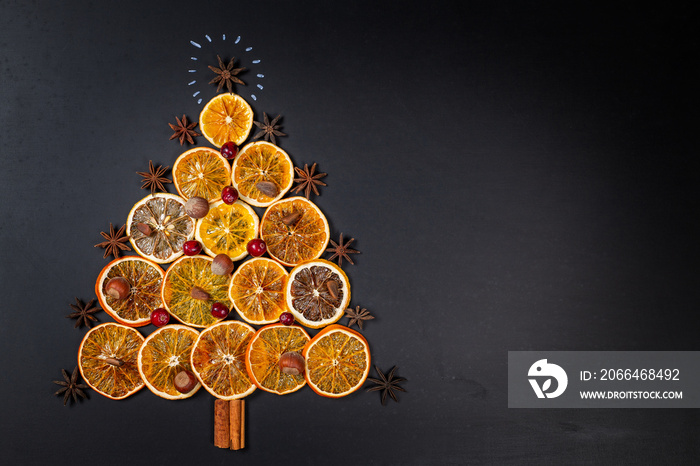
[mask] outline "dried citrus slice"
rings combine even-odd
[[[247,255],[246,245],[249,241],[257,237],[259,218],[253,209],[244,202],[237,201],[230,205],[220,201],[212,203],[206,217],[198,220],[195,231],[195,237],[202,245],[205,252],[213,257],[219,254],[226,254],[234,261],[239,260]]]
[[[194,235],[195,220],[186,215],[184,208],[185,200],[176,195],[165,193],[158,193],[148,196],[137,202],[130,211],[127,221],[127,230],[131,243],[138,254],[157,263],[169,263],[182,255],[182,245],[187,241],[192,239]]]
[[[106,323],[95,327],[86,334],[80,345],[78,353],[78,364],[82,376],[90,387],[102,395],[115,400],[126,398],[143,387],[143,383],[137,367],[137,355],[144,338],[136,329],[115,323]]]
[[[174,381],[176,375],[182,371],[192,371],[190,357],[194,343],[199,335],[198,331],[183,325],[168,325],[157,330],[147,337],[138,353],[138,370],[146,385],[157,396],[171,400],[188,398],[198,391],[201,385],[197,384],[192,390],[186,393],[182,393],[175,388]]]
[[[172,264],[165,273],[162,289],[162,298],[165,308],[176,318],[185,324],[197,327],[207,327],[221,320],[213,316],[211,312],[212,304],[218,302],[224,304],[230,309],[232,304],[228,297],[228,291],[230,276],[213,274],[211,270],[211,263],[213,259],[207,256],[186,256],[179,259]]]
[[[154,262],[137,256],[128,256],[115,259],[104,267],[98,276],[95,287],[95,292],[102,308],[117,321],[129,326],[136,327],[147,325],[150,321],[150,314],[152,310],[162,306],[161,289],[164,272],[160,266]],[[122,299],[116,299],[106,292],[106,285],[114,277],[120,277],[126,280],[130,289],[128,296]]]
[[[245,397],[254,391],[256,387],[251,381],[245,366],[245,355],[247,347],[255,332],[253,328],[244,323],[236,321],[225,321],[214,325],[201,332],[194,346],[191,357],[191,364],[195,374],[206,390],[219,399],[231,400]]]
[[[259,388],[266,391],[282,395],[299,390],[306,382],[302,370],[297,376],[282,371],[280,367],[280,359],[284,353],[301,353],[304,347],[311,339],[304,329],[298,326],[286,326],[282,324],[273,324],[261,328],[253,337],[248,346],[246,354],[246,367],[253,383]]]
[[[232,179],[233,185],[238,191],[241,199],[255,206],[264,207],[281,198],[292,186],[294,174],[293,164],[289,156],[285,151],[273,144],[262,141],[249,144],[242,148],[238,155],[234,160],[232,168]]]
[[[229,291],[229,296],[237,312],[243,319],[252,324],[258,325],[276,322],[286,309],[285,289],[288,277],[286,269],[274,260],[258,257],[247,261],[240,265],[233,275]]]
[[[305,347],[302,353],[306,360],[306,368],[305,377],[310,387],[317,393],[323,396],[334,398],[345,396],[359,389],[365,381],[370,369],[370,355],[369,346],[365,338],[357,332],[341,325],[331,325],[318,333]]]
[[[230,184],[231,175],[229,162],[216,150],[206,147],[197,147],[182,153],[175,162],[172,171],[174,183],[178,193],[186,199],[195,196],[204,198],[211,202],[220,199],[222,189]]]
[[[287,266],[294,266],[302,262],[319,258],[325,250],[329,240],[329,228],[327,220],[319,208],[312,202],[302,197],[293,197],[280,200],[268,207],[261,221],[261,237],[266,243],[269,254]]]
[[[341,268],[334,263],[321,259],[317,259],[299,265],[291,270],[286,288],[286,296],[287,306],[298,322],[308,327],[319,328],[337,322],[343,315],[350,301],[350,287],[348,278]]]
[[[253,112],[249,104],[237,94],[225,93],[216,96],[207,103],[200,114],[199,127],[206,139],[216,147],[220,147],[225,143],[231,141],[238,145],[242,144],[246,140],[253,125]]]

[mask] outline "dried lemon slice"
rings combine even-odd
[[[319,328],[337,322],[343,315],[350,301],[350,284],[347,276],[340,267],[333,263],[322,259],[318,259],[298,265],[290,273],[286,288],[286,295],[287,307],[299,323],[311,328]]]
[[[184,207],[186,201],[177,195],[166,193],[157,193],[148,196],[137,202],[131,210],[128,217],[126,230],[129,235],[129,240],[138,254],[157,263],[168,263],[173,261],[183,254],[182,245],[194,237],[195,220],[186,215]]]
[[[238,201],[230,205],[220,201],[211,204],[208,214],[197,222],[195,234],[195,238],[201,243],[205,252],[213,257],[219,254],[226,254],[234,261],[239,260],[247,255],[246,247],[248,242],[257,237],[259,222],[258,216],[253,209],[244,202]]]

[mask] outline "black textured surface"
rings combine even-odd
[[[0,198],[1,367],[0,450],[13,464],[274,464],[697,464],[699,418],[696,410],[508,410],[506,396],[507,350],[696,350],[700,279],[699,166],[697,154],[697,29],[690,12],[667,4],[596,10],[589,5],[491,6],[437,2],[351,2],[341,7],[329,2],[122,2],[110,8],[100,3],[3,1],[0,5]],[[316,161],[328,175],[319,204],[329,218],[334,237],[341,232],[356,238],[357,265],[345,267],[353,284],[352,304],[369,308],[377,318],[364,327],[376,363],[385,371],[397,364],[407,392],[383,408],[376,393],[359,392],[342,400],[326,400],[306,389],[284,398],[258,392],[248,398],[247,448],[241,452],[220,451],[212,444],[213,400],[205,391],[182,403],[159,399],[146,390],[118,403],[90,391],[90,400],[66,408],[54,394],[61,367],[72,370],[82,335],[65,316],[75,296],[90,300],[97,274],[106,262],[95,245],[110,222],[122,225],[132,204],[145,195],[134,172],[146,170],[149,159],[170,166],[181,150],[166,124],[183,113],[195,119],[201,107],[191,95],[200,89],[205,102],[216,90],[199,70],[197,85],[190,86],[193,55],[213,59],[215,53],[260,59],[263,89],[252,103],[257,114],[284,114],[281,144],[297,165]]]

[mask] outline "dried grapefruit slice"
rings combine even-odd
[[[240,266],[233,275],[229,291],[229,297],[239,315],[246,321],[252,324],[258,325],[276,322],[286,309],[285,289],[288,277],[286,269],[274,260],[258,257],[247,261]]]
[[[306,360],[306,368],[305,377],[310,387],[318,394],[327,397],[336,398],[348,395],[360,388],[365,381],[370,369],[370,355],[369,346],[365,338],[357,332],[341,325],[331,325],[318,333],[305,347],[302,353]]]
[[[238,145],[242,144],[246,140],[253,125],[253,112],[249,104],[239,94],[225,93],[216,96],[207,103],[200,114],[199,127],[206,139],[215,146],[220,148],[225,143],[231,141]]]
[[[286,288],[286,297],[287,307],[299,323],[312,328],[319,328],[337,322],[343,315],[350,301],[350,286],[348,278],[341,268],[334,263],[321,259],[317,259],[299,265],[291,270]]]
[[[192,371],[190,357],[194,343],[199,335],[198,331],[183,325],[168,325],[157,330],[147,337],[138,353],[138,370],[146,385],[155,394],[163,398],[172,400],[188,398],[196,393],[200,387],[199,382],[190,392],[182,393],[175,388],[174,381],[176,375],[181,371]]]
[[[253,209],[244,202],[238,201],[230,205],[220,201],[211,204],[208,214],[197,222],[195,233],[195,237],[202,245],[205,252],[213,257],[219,254],[226,254],[234,261],[239,260],[247,255],[246,247],[248,242],[258,236],[259,218]]]
[[[287,266],[294,266],[302,262],[319,258],[325,250],[329,240],[329,228],[327,220],[319,208],[312,202],[302,197],[293,197],[280,200],[268,207],[261,221],[261,237],[266,243],[268,252],[271,256]]]
[[[292,187],[294,174],[293,164],[289,156],[285,151],[273,144],[262,141],[246,144],[234,160],[232,168],[232,179],[233,185],[238,191],[241,198],[252,205],[260,207],[268,206],[282,197]]]
[[[181,154],[177,159],[172,169],[174,183],[178,192],[185,199],[195,196],[204,198],[211,202],[220,199],[221,190],[230,184],[231,171],[228,161],[216,150],[206,147],[196,147]]]
[[[219,302],[226,305],[230,309],[232,304],[228,297],[228,292],[230,276],[212,274],[211,269],[212,257],[198,255],[200,256],[186,256],[179,259],[172,264],[165,273],[162,289],[162,298],[165,308],[176,318],[185,324],[197,327],[206,327],[221,321],[210,313],[213,302]]]
[[[162,306],[161,291],[162,282],[165,272],[157,263],[137,256],[128,256],[115,259],[104,267],[98,276],[95,287],[95,292],[102,308],[117,321],[129,326],[136,327],[147,325],[150,321],[150,314],[152,310]],[[106,293],[106,284],[114,277],[122,277],[127,281],[130,287],[130,293],[126,298],[116,299]]]
[[[186,215],[184,208],[185,200],[178,196],[167,193],[157,193],[145,197],[134,205],[129,214],[126,228],[131,243],[138,254],[159,264],[172,262],[183,254],[182,245],[194,237],[195,220]]]
[[[247,347],[255,332],[253,328],[246,324],[238,321],[226,321],[213,325],[201,332],[194,346],[191,357],[191,364],[195,374],[206,390],[219,399],[229,400],[242,398],[253,392],[256,387],[251,381],[245,366],[245,355]]]
[[[106,323],[95,327],[88,332],[83,339],[78,350],[78,364],[82,376],[90,387],[102,395],[115,400],[126,398],[142,388],[144,384],[137,367],[137,353],[145,338],[136,329],[115,323]]]
[[[310,341],[310,337],[304,329],[298,326],[286,326],[282,324],[273,324],[261,328],[253,337],[248,346],[246,354],[246,367],[253,383],[260,389],[281,395],[291,393],[303,387],[306,382],[302,372],[296,376],[282,371],[279,364],[280,359],[284,353],[301,353],[305,345]]]

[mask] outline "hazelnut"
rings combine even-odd
[[[195,196],[189,199],[186,203],[184,208],[186,214],[192,218],[198,219],[203,218],[206,216],[209,210],[209,204],[207,200],[201,197]]]
[[[210,267],[212,272],[217,275],[226,275],[230,274],[233,270],[234,266],[233,262],[228,255],[224,254],[218,254],[213,260]]]
[[[187,370],[182,370],[176,374],[173,380],[174,387],[181,393],[188,393],[193,390],[196,386],[198,382],[196,378],[193,373]]]
[[[147,224],[145,223],[137,223],[136,227],[140,232],[146,236],[150,236],[153,232],[152,228]]]
[[[131,287],[129,283],[125,278],[121,277],[114,277],[107,281],[105,288],[105,293],[116,300],[120,300],[124,299],[129,296],[131,291]]]
[[[303,356],[299,353],[290,351],[291,352],[286,352],[281,355],[278,363],[281,370],[284,374],[293,375],[300,375],[304,373],[305,369],[305,360]]]
[[[190,290],[190,295],[192,298],[205,301],[210,299],[210,294],[201,288],[196,286],[195,286]]]

